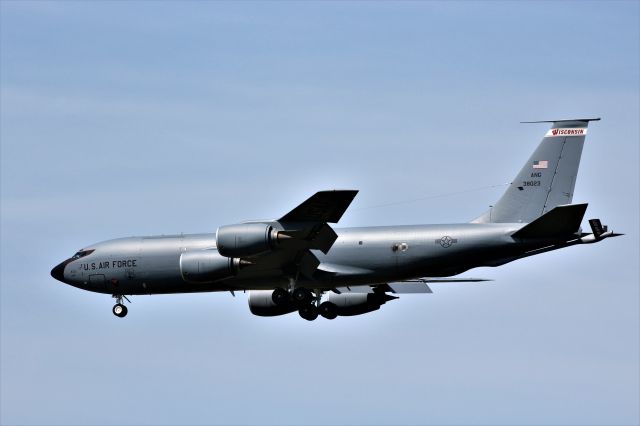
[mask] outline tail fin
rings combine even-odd
[[[523,167],[520,172],[497,203],[488,211],[473,221],[477,223],[529,223],[559,205],[571,204],[582,150],[589,122],[600,120],[600,118],[582,119],[543,121],[552,123],[551,129],[547,132],[538,147]]]

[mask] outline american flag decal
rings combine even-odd
[[[547,169],[548,167],[548,161],[546,160],[541,160],[537,161],[534,161],[533,164],[533,169]]]

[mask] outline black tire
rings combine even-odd
[[[289,293],[285,290],[281,288],[277,288],[273,291],[272,296],[272,301],[273,301],[275,305],[280,306],[286,305],[289,301]]]
[[[292,294],[292,298],[294,302],[300,306],[307,305],[312,301],[313,297],[311,291],[305,288],[296,288]]]
[[[338,309],[336,305],[334,303],[330,302],[324,302],[318,307],[318,311],[321,316],[327,319],[331,320],[335,319],[338,315]]]
[[[308,321],[312,321],[316,319],[318,316],[318,310],[315,305],[310,304],[302,306],[299,310],[299,315],[304,319]]]
[[[124,317],[127,315],[128,311],[127,307],[122,304],[117,303],[119,304],[114,305],[112,309],[113,314],[118,317]]]

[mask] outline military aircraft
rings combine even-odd
[[[539,145],[497,203],[482,215],[468,223],[454,224],[367,227],[336,229],[329,225],[338,222],[358,192],[354,190],[319,191],[279,219],[246,222],[218,227],[217,233],[182,235],[120,238],[87,246],[52,269],[51,274],[57,280],[85,290],[112,295],[117,300],[112,312],[119,317],[126,317],[128,310],[124,303],[128,295],[229,291],[249,291],[249,305],[251,313],[261,316],[276,316],[298,311],[302,318],[311,321],[320,315],[328,319],[371,312],[403,293],[432,293],[428,283],[478,281],[484,280],[455,277],[474,267],[497,266],[526,257],[579,244],[597,243],[608,237],[623,235],[612,232],[597,219],[588,220],[592,233],[582,232],[581,224],[588,204],[571,204],[582,150],[589,123],[600,118],[536,121],[528,123],[553,123]]]

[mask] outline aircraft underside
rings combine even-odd
[[[591,233],[582,232],[581,224],[588,204],[571,204],[579,162],[589,122],[598,119],[553,120],[552,127],[498,202],[473,222],[460,224],[371,227],[336,229],[329,225],[338,222],[357,194],[354,190],[320,191],[279,219],[246,222],[218,227],[216,234],[206,234],[124,238],[106,241],[87,247],[52,269],[51,275],[60,281],[85,290],[109,294],[117,299],[112,313],[122,318],[128,314],[123,301],[130,295],[232,291],[249,291],[249,306],[252,313],[262,316],[275,316],[297,311],[303,319],[312,320],[319,315],[329,319],[370,312],[406,293],[431,293],[428,283],[478,281],[482,279],[456,277],[461,273],[479,266],[498,266],[517,259],[578,244],[594,243],[618,234],[611,232],[596,219],[589,220]]]

